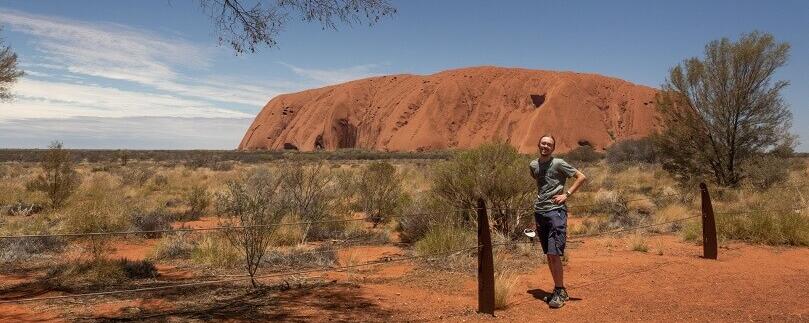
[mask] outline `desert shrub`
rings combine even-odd
[[[172,216],[163,208],[159,208],[152,210],[142,210],[138,209],[132,212],[130,216],[130,219],[133,231],[155,231],[171,229],[171,225]],[[151,232],[149,233],[143,233],[144,237],[149,238],[159,238],[163,233],[155,232]]]
[[[280,180],[280,193],[286,202],[289,209],[301,222],[319,222],[338,219],[345,215],[344,208],[339,200],[332,170],[324,162],[318,162],[312,165],[305,165],[301,160],[292,160],[281,165],[281,171],[284,175]],[[309,239],[322,239],[339,236],[344,228],[344,223],[333,222],[329,223],[302,224],[301,244]]]
[[[264,266],[282,269],[322,268],[333,266],[337,260],[337,252],[331,246],[323,245],[313,249],[296,247],[286,250],[273,250],[269,251],[264,262]]]
[[[584,145],[576,148],[566,153],[561,155],[564,160],[570,162],[578,162],[589,163],[598,161],[604,158],[604,154],[596,151],[593,147],[588,145]]]
[[[205,212],[211,203],[211,197],[205,187],[195,185],[188,192],[185,197],[189,208],[188,209],[183,218],[183,220],[198,220]]]
[[[397,173],[395,168],[390,164],[386,162],[374,162],[367,166],[357,173],[353,181],[352,190],[355,194],[356,201],[354,205],[355,209],[364,212],[367,217],[369,217],[375,226],[391,218],[385,216],[398,214],[407,203],[409,198],[403,188],[401,175]]]
[[[271,235],[271,245],[276,246],[294,246],[302,242],[303,230],[301,225],[284,225],[277,228]],[[288,214],[283,218],[282,223],[297,223],[301,220],[294,214]]]
[[[150,258],[157,260],[184,259],[187,259],[191,257],[192,253],[196,246],[195,241],[191,237],[190,233],[186,232],[178,232],[165,235],[161,239],[155,246],[151,253]]]
[[[157,174],[152,177],[151,182],[151,188],[154,190],[159,190],[168,186],[169,182],[168,177],[166,176],[161,174]]]
[[[139,187],[145,185],[154,174],[154,170],[148,167],[138,166],[134,166],[124,167],[118,168],[116,173],[120,177],[123,184],[133,186],[137,186]]]
[[[154,278],[158,276],[158,271],[154,263],[148,260],[131,260],[124,258],[117,261],[123,273],[127,278],[132,279],[141,279]]]
[[[745,174],[745,182],[755,187],[767,189],[777,183],[786,181],[789,176],[790,167],[791,163],[789,159],[780,157],[773,155],[763,155],[747,159],[742,165],[743,170],[742,173]]]
[[[768,211],[737,214],[716,214],[717,237],[720,241],[735,240],[771,245],[782,245],[809,246],[809,215],[804,211],[766,212]],[[682,231],[683,240],[702,242],[702,227],[700,221],[693,221],[686,224]]]
[[[30,216],[41,212],[45,209],[42,205],[35,203],[28,203],[21,201],[17,201],[6,208],[6,214],[12,216]]]
[[[518,282],[517,271],[516,269],[511,267],[503,257],[497,257],[494,259],[495,271],[495,309],[504,309],[508,307],[510,298]]]
[[[239,250],[228,239],[221,235],[214,234],[212,235],[207,235],[200,240],[194,247],[191,252],[191,261],[197,264],[209,268],[233,268],[238,267],[243,260]]]
[[[765,211],[740,214],[720,214],[716,216],[717,233],[721,238],[726,239],[740,240],[771,245],[784,245],[809,246],[809,215],[804,211],[786,211],[780,212]]]
[[[221,225],[228,228],[223,232],[232,246],[236,246],[243,257],[245,268],[250,276],[253,287],[257,287],[257,283],[254,277],[257,270],[260,265],[272,240],[272,234],[278,228],[277,224],[287,213],[287,207],[279,191],[279,187],[283,181],[283,177],[277,176],[264,169],[259,169],[249,172],[240,179],[228,182],[226,190],[219,195],[218,200],[221,209],[226,211],[227,216],[220,219]]]
[[[420,255],[441,254],[468,247],[475,246],[476,234],[470,230],[451,226],[433,227],[426,233],[424,237],[415,243],[415,250]]]
[[[126,281],[126,276],[122,268],[117,261],[109,260],[96,260],[92,261],[74,262],[59,265],[50,268],[47,275],[50,280],[63,287],[68,288],[73,288],[88,287],[95,288],[109,286],[118,285]]]
[[[649,251],[649,247],[647,238],[643,235],[639,233],[635,233],[637,234],[630,235],[628,239],[629,246],[632,251],[644,252],[645,253]]]
[[[520,210],[531,204],[536,188],[533,180],[527,172],[529,161],[524,158],[511,146],[505,143],[491,143],[482,145],[475,149],[458,153],[451,160],[437,164],[432,170],[431,178],[432,186],[430,192],[447,204],[459,209],[464,209],[469,211],[460,213],[463,221],[474,221],[475,217],[473,209],[477,207],[477,198],[484,198],[486,206],[494,210],[491,215],[495,229],[509,236],[515,236],[520,234],[522,223],[530,221],[530,211]]]
[[[39,191],[45,193],[50,202],[51,207],[56,208],[61,207],[65,202],[76,190],[80,186],[80,175],[75,171],[73,162],[68,151],[64,149],[61,142],[53,142],[40,163],[43,172],[33,180],[27,184],[27,188],[32,191]]]
[[[12,263],[29,260],[34,257],[40,256],[47,253],[56,253],[61,251],[66,247],[67,243],[63,237],[49,237],[23,238],[11,239],[0,239],[0,263]],[[38,234],[45,235],[50,234],[51,223],[44,218],[12,222],[3,225],[0,234],[7,235],[19,235]]]
[[[413,202],[405,206],[402,217],[397,219],[398,226],[396,228],[402,241],[412,243],[421,239],[426,235],[428,231],[434,227],[440,226],[461,225],[461,220],[460,211],[456,210],[450,206],[428,193],[417,194],[413,199]]]
[[[702,223],[698,220],[693,220],[685,223],[680,233],[683,240],[687,241],[702,242]]]
[[[129,204],[120,188],[110,175],[99,173],[91,178],[87,187],[66,210],[63,218],[64,230],[70,233],[82,233],[124,231],[131,223],[128,217],[130,213],[128,208]],[[88,239],[94,258],[98,259],[104,256],[106,237],[92,237]]]
[[[612,164],[621,163],[632,163],[636,162],[651,163],[656,162],[657,158],[654,143],[650,138],[643,138],[639,139],[628,139],[620,141],[614,144],[607,149],[606,158],[608,162]]]

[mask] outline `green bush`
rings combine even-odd
[[[590,145],[584,145],[576,148],[560,156],[562,158],[566,161],[571,162],[582,162],[586,163],[595,162],[600,160],[604,158],[604,154],[597,152]]]
[[[643,138],[639,139],[628,139],[617,142],[607,149],[606,158],[610,164],[627,162],[630,163],[636,162],[651,163],[657,162],[657,158],[654,143],[650,138]]]
[[[158,275],[158,271],[156,267],[153,262],[146,260],[130,260],[125,258],[118,260],[118,266],[120,266],[122,271],[127,278],[132,279],[139,279],[156,278]]]
[[[422,193],[415,196],[412,203],[406,205],[403,211],[403,216],[397,219],[398,226],[397,227],[401,241],[412,243],[421,239],[433,228],[439,226],[452,226],[461,224],[462,212],[455,209],[451,206],[436,198],[432,194],[426,193]]]
[[[296,215],[301,222],[319,222],[342,219],[346,217],[345,207],[339,199],[338,188],[334,180],[334,173],[325,163],[319,162],[309,165],[298,159],[294,159],[281,165],[280,173],[284,175],[280,177],[280,193],[289,211]],[[344,223],[331,222],[333,223],[317,223],[309,225],[302,225],[301,244],[311,239],[318,240],[341,236],[346,227]]]
[[[397,173],[395,168],[390,164],[386,162],[374,162],[364,168],[356,174],[353,180],[352,190],[355,194],[355,202],[354,206],[356,210],[364,212],[366,216],[370,218],[375,226],[382,222],[386,222],[391,218],[385,216],[397,215],[401,212],[403,207],[408,203],[409,197],[403,187],[401,174]]]
[[[717,237],[720,241],[735,240],[771,245],[809,246],[809,215],[805,212],[790,211],[782,212],[770,212],[766,211],[735,214],[716,214]],[[702,228],[700,222],[695,221],[687,224],[683,230],[683,239],[690,241],[702,241]]]
[[[43,172],[27,185],[28,190],[39,191],[45,193],[50,202],[51,207],[56,208],[61,207],[67,200],[78,188],[81,180],[79,174],[75,171],[73,162],[68,151],[64,149],[61,142],[53,142],[40,163]]]
[[[160,260],[183,259],[187,259],[191,257],[192,253],[196,246],[195,242],[190,237],[190,233],[186,232],[176,232],[176,233],[165,235],[155,246],[150,256],[151,259]]]
[[[746,160],[742,165],[745,181],[755,187],[767,189],[777,183],[786,181],[788,179],[791,166],[791,162],[788,158],[784,158],[773,155],[761,155]]]
[[[242,257],[236,247],[227,239],[219,235],[207,235],[191,250],[191,260],[195,263],[210,268],[235,268],[242,264]]]
[[[193,186],[190,191],[186,195],[187,203],[189,207],[182,220],[197,220],[204,214],[211,203],[211,197],[205,187],[201,186]]]
[[[172,216],[163,208],[159,208],[150,211],[140,210],[136,210],[130,215],[130,219],[132,226],[132,230],[137,231],[155,231],[171,229]],[[157,238],[163,235],[162,233],[156,232],[142,234],[145,238]]]
[[[456,208],[468,210],[469,211],[460,213],[461,221],[473,222],[475,218],[473,209],[477,207],[477,198],[485,199],[487,207],[500,210],[491,214],[495,230],[507,236],[520,235],[525,222],[530,221],[530,211],[519,210],[531,205],[536,189],[534,180],[530,177],[528,169],[529,161],[517,152],[511,145],[504,143],[489,143],[472,150],[460,152],[448,161],[437,164],[432,170],[431,179],[432,183],[431,192],[443,202]]]
[[[432,227],[422,239],[416,242],[415,247],[416,252],[420,255],[424,255],[441,254],[461,249],[475,245],[475,233],[470,230],[451,226]]]

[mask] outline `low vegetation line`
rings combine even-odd
[[[99,296],[130,293],[144,292],[169,289],[191,287],[217,284],[255,279],[262,279],[287,276],[330,271],[340,271],[354,268],[407,261],[419,259],[427,259],[451,256],[463,252],[479,248],[479,245],[449,251],[431,254],[403,257],[392,259],[388,258],[359,264],[328,268],[323,268],[271,274],[256,276],[252,278],[248,275],[232,278],[218,280],[199,282],[140,288],[99,292],[55,296],[0,300],[0,304],[19,303],[54,300],[73,298]]]

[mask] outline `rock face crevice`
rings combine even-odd
[[[446,71],[430,75],[396,75],[369,78],[275,97],[267,103],[243,137],[238,149],[292,149],[291,145],[302,151],[321,149],[359,148],[392,151],[410,151],[455,148],[471,148],[488,141],[499,140],[511,144],[524,153],[534,153],[539,135],[550,133],[557,137],[557,150],[563,152],[585,144],[603,150],[617,140],[647,136],[658,127],[654,104],[655,89],[630,83],[619,79],[592,74],[492,67],[473,67]]]

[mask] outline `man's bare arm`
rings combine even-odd
[[[573,177],[576,179],[568,191],[572,194],[576,192],[581,185],[586,181],[587,177],[581,172],[577,170]],[[555,196],[553,198],[554,203],[559,204],[563,204],[568,199],[568,195],[563,193]]]

